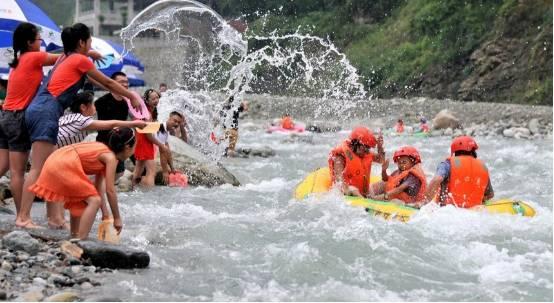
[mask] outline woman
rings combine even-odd
[[[9,64],[11,68],[7,90],[7,94],[0,116],[0,176],[5,174],[8,169],[10,170],[10,187],[15,203],[18,215],[20,210],[22,189],[25,169],[31,144],[24,120],[25,110],[35,95],[43,78],[43,67],[53,65],[60,55],[40,51],[42,39],[38,28],[30,23],[20,23],[14,32],[12,45],[14,52],[13,61]],[[87,54],[95,59],[100,59],[101,55],[93,50]]]
[[[83,86],[87,77],[94,84],[115,93],[129,98],[136,109],[140,110],[140,101],[129,91],[97,70],[92,62],[85,56],[91,49],[91,36],[89,28],[85,24],[78,23],[63,30],[61,36],[64,47],[64,54],[57,60],[55,65],[48,77],[41,86],[25,112],[25,122],[32,144],[31,169],[24,183],[20,209],[16,221],[16,226],[30,228],[37,227],[32,221],[30,215],[31,206],[34,199],[34,194],[28,190],[29,186],[35,183],[45,161],[54,150],[57,142],[58,126],[58,121],[64,110],[70,106],[74,97]],[[49,203],[46,208],[50,227],[61,227],[65,225],[64,220],[56,215],[48,215],[61,213],[57,203]]]

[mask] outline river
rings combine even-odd
[[[432,213],[420,214],[408,223],[392,222],[369,216],[361,209],[349,207],[337,193],[306,201],[297,201],[292,198],[294,188],[309,172],[326,164],[329,150],[347,136],[348,132],[312,134],[302,140],[285,140],[289,136],[264,133],[260,121],[242,121],[242,125],[258,126],[240,132],[239,147],[271,146],[277,153],[271,158],[223,159],[222,163],[243,183],[238,187],[226,185],[214,188],[194,188],[180,189],[160,187],[148,192],[137,191],[119,195],[124,225],[122,243],[148,251],[151,256],[150,268],[142,270],[121,270],[102,276],[102,286],[89,290],[91,295],[101,295],[135,301],[385,301],[552,301],[553,177],[552,140],[534,141],[489,137],[476,138],[480,146],[477,154],[488,164],[496,196],[527,200],[538,212],[533,218],[472,212],[446,207]],[[389,156],[398,146],[410,144],[419,149],[428,178],[432,177],[438,163],[448,155],[450,138],[385,137],[385,148]],[[373,175],[381,170],[374,165]]]

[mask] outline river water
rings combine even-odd
[[[496,196],[527,200],[538,212],[533,218],[472,212],[446,207],[431,213],[419,214],[409,223],[391,222],[367,215],[363,210],[346,205],[338,194],[332,193],[317,200],[297,201],[292,198],[294,188],[310,171],[325,165],[329,150],[347,136],[348,132],[314,134],[292,140],[287,135],[267,134],[261,128],[263,122],[242,122],[239,147],[271,146],[277,153],[272,158],[222,159],[222,163],[243,183],[238,187],[194,188],[180,189],[159,187],[149,192],[133,192],[119,195],[124,227],[121,242],[150,252],[151,266],[143,270],[120,270],[102,277],[102,286],[90,290],[91,294],[140,301],[168,301],[172,300],[199,301],[552,301],[552,238],[553,164],[552,140],[532,141],[500,138],[476,138],[480,146],[478,154],[488,164]],[[438,162],[448,155],[450,138],[385,137],[385,147],[389,156],[399,145],[412,144],[420,150],[428,179],[432,176]],[[373,168],[374,175],[380,172],[378,166]]]

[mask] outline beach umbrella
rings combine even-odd
[[[143,79],[144,67],[140,60],[130,52],[126,51],[124,47],[112,41],[93,37],[92,42],[92,48],[102,54],[105,62],[97,63],[97,68],[106,75],[109,76],[115,72],[120,71],[125,73],[128,77],[130,86],[144,86],[145,82]]]
[[[33,23],[40,28],[43,41],[42,46],[44,50],[49,51],[62,48],[62,45],[59,27],[48,16],[45,12],[29,0],[0,0],[0,77],[6,80],[9,72],[9,67],[8,63],[13,60],[12,37],[15,30],[20,23],[25,22]]]

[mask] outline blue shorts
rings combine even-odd
[[[35,97],[25,112],[25,122],[32,144],[36,141],[45,141],[54,145],[57,145],[57,137],[59,128],[58,123],[60,117],[63,112],[63,108],[61,106],[53,96],[49,94],[42,94],[38,93]]]

